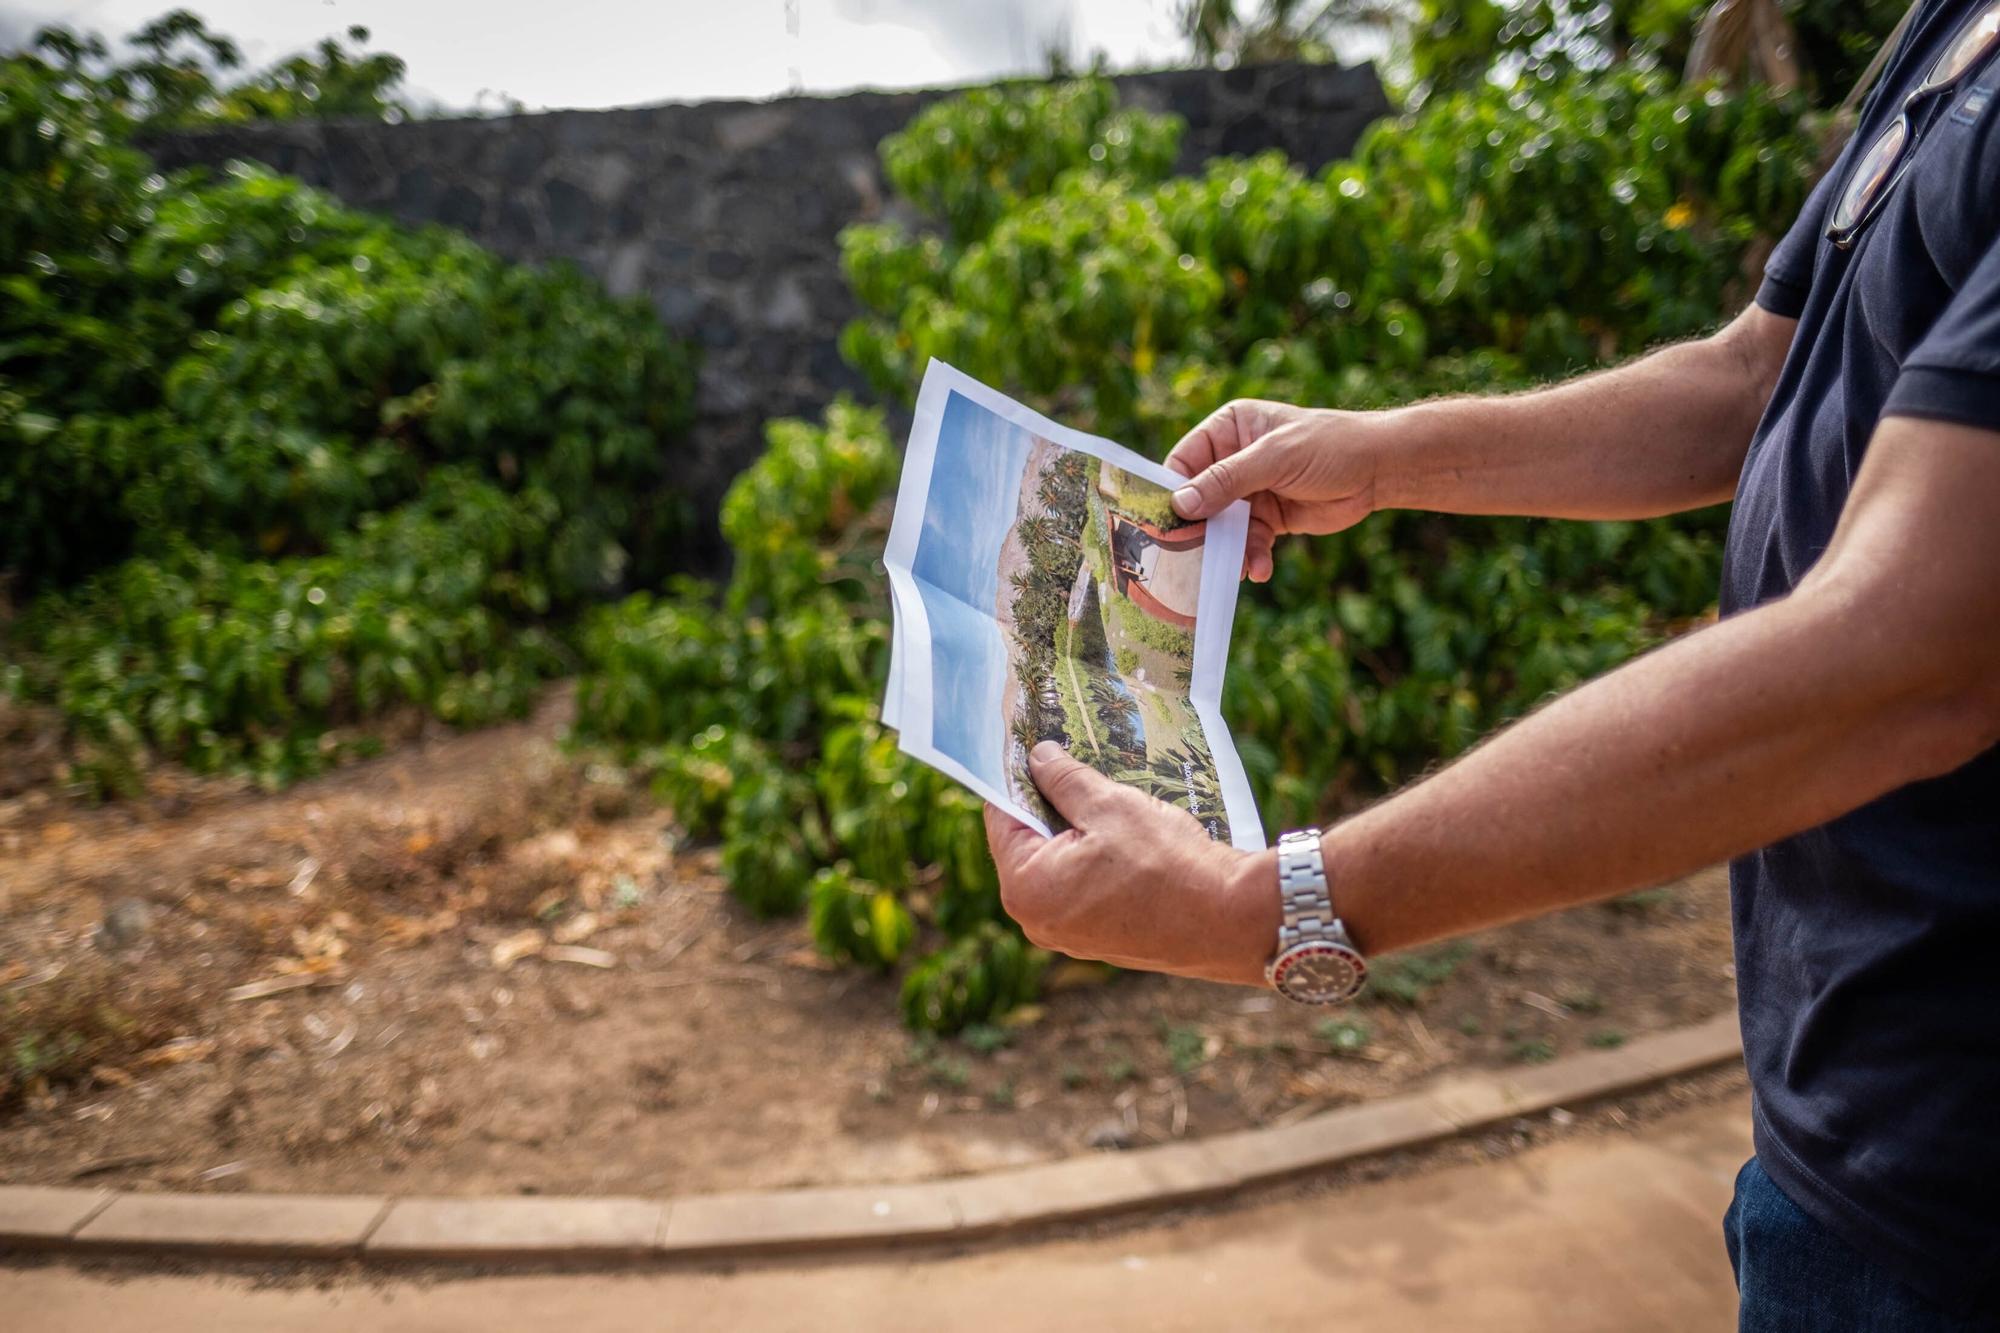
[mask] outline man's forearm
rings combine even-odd
[[[1887,790],[1956,765],[1939,760],[1967,735],[1934,700],[1848,669],[1836,612],[1783,602],[1681,640],[1556,702],[1436,777],[1341,825],[1327,835],[1328,864],[1335,868],[1341,912],[1369,950],[1392,950],[1656,884],[1831,819]]]
[[[1377,508],[1595,519],[1649,517],[1728,500],[1789,341],[1792,323],[1754,307],[1716,336],[1662,349],[1629,364],[1540,391],[1508,397],[1440,400],[1401,410],[1393,444],[1377,465]]]
[[[1821,824],[1899,786],[1957,768],[2000,740],[2000,685],[1995,682],[2000,600],[1990,577],[1995,436],[1966,428],[1895,420],[1879,434],[1850,510],[1822,562],[1793,595],[1674,642],[1563,697],[1445,770],[1331,830],[1324,839],[1338,910],[1365,949],[1393,950],[1654,884]],[[1245,911],[1272,914],[1268,852],[1238,875]],[[1926,539],[1932,547],[1921,560],[1908,558]]]

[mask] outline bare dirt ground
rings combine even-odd
[[[1381,964],[1373,1000],[1335,1016],[1282,1007],[1265,995],[1062,964],[1045,1002],[1013,1025],[946,1042],[914,1038],[896,1023],[893,981],[821,963],[799,922],[757,923],[726,894],[710,850],[679,846],[670,819],[619,780],[560,751],[568,700],[556,693],[529,723],[427,739],[274,797],[218,789],[84,813],[27,802],[0,803],[0,1180],[152,1188],[498,1193],[667,1192],[931,1176],[1277,1122],[1409,1086],[1445,1068],[1531,1062],[1706,1017],[1733,1003],[1726,896],[1717,876],[1477,937],[1459,947]]]

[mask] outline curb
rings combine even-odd
[[[1294,1124],[923,1183],[731,1192],[666,1199],[475,1197],[468,1198],[160,1193],[0,1185],[0,1252],[32,1250],[87,1256],[125,1252],[235,1258],[570,1262],[738,1258],[956,1242],[1018,1233],[1095,1218],[1170,1209],[1397,1150],[1419,1147],[1555,1107],[1580,1105],[1739,1060],[1742,1050],[1736,1017],[1729,1011],[1705,1023],[1640,1039],[1623,1048],[1577,1054],[1537,1068],[1448,1080],[1429,1089],[1322,1113]]]

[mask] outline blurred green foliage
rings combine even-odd
[[[1697,25],[1714,0],[1419,0],[1407,5],[1390,5],[1377,0],[1335,0],[1350,29],[1363,24],[1388,31],[1391,77],[1409,82],[1404,92],[1410,105],[1421,105],[1428,96],[1489,85],[1546,84],[1575,73],[1596,74],[1618,69],[1678,73],[1686,67]],[[1905,0],[1756,0],[1772,3],[1792,28],[1791,58],[1799,70],[1802,94],[1817,108],[1839,103],[1908,6]]]
[[[19,59],[34,61],[66,91],[97,103],[134,129],[172,129],[204,124],[307,118],[402,119],[410,110],[397,93],[406,70],[403,60],[389,53],[364,51],[371,33],[365,27],[350,26],[343,39],[329,36],[309,52],[296,54],[252,74],[239,74],[244,58],[235,40],[211,30],[199,15],[175,8],[125,36],[123,58],[97,33],[82,33],[61,24],[38,29]]]
[[[1016,931],[990,920],[915,963],[906,974],[900,995],[905,1024],[919,1030],[955,1032],[978,1020],[1008,1012],[1035,999],[1048,956],[1028,945]]]
[[[1085,163],[1099,176],[1143,182],[1161,180],[1174,165],[1182,127],[1177,120],[1118,109],[1115,91],[1104,79],[1089,79],[1022,88],[978,88],[931,106],[881,145],[881,158],[889,181],[903,196],[941,223],[954,242],[962,245],[983,237],[1001,217],[1025,201],[1046,194],[1060,176]]]
[[[133,123],[121,101],[32,56],[0,62],[0,528],[0,569],[31,602],[7,636],[13,690],[60,707],[80,744],[77,778],[86,790],[130,787],[146,752],[281,783],[313,770],[350,743],[357,723],[406,704],[448,721],[472,724],[525,709],[535,684],[566,661],[546,627],[628,581],[657,579],[683,511],[664,474],[665,448],[690,414],[693,364],[642,303],[613,301],[572,269],[515,267],[442,230],[409,231],[351,211],[295,182],[238,165],[217,178],[161,174],[128,142]]]
[[[772,916],[807,906],[814,940],[828,955],[886,969],[905,957],[919,936],[962,941],[1001,928],[998,887],[985,844],[981,802],[955,783],[902,754],[876,708],[887,669],[889,610],[880,562],[898,463],[879,412],[839,402],[820,424],[773,422],[765,454],[734,483],[723,504],[723,527],[735,555],[732,577],[721,589],[683,580],[662,596],[640,594],[588,614],[578,640],[586,668],[578,689],[578,738],[611,747],[640,771],[692,836],[719,839],[731,889],[751,910]],[[1017,948],[967,944],[952,967],[929,970],[907,1012],[938,1016],[924,1025],[951,1030],[1010,1006],[1040,963]]]
[[[811,884],[809,921],[813,938],[828,955],[838,960],[861,963],[886,972],[897,963],[914,938],[916,928],[910,911],[896,894],[856,878],[846,861],[820,870]]]
[[[1686,67],[1698,23],[1714,2],[1705,0],[1180,0],[1174,15],[1198,65],[1226,65],[1260,61],[1341,59],[1356,36],[1366,33],[1387,50],[1383,74],[1406,104],[1419,107],[1430,95],[1496,84],[1547,83],[1574,73],[1596,74],[1619,68],[1677,73]],[[1788,55],[1801,75],[1802,91],[1814,106],[1828,107],[1841,100],[1906,8],[1907,0],[1737,0],[1774,7],[1793,30]]]
[[[1574,71],[1598,71],[1622,64],[1678,70],[1685,62],[1695,24],[1712,0],[1530,0],[1522,4],[1503,0],[1417,0],[1402,39],[1419,92],[1461,90],[1483,84],[1501,65],[1543,82]]]
[[[1325,61],[1336,57],[1335,42],[1343,31],[1368,26],[1386,26],[1395,16],[1384,0],[1177,0],[1173,15],[1198,65],[1230,65],[1287,60]]]
[[[122,791],[137,784],[136,761],[144,753],[171,755],[198,771],[248,770],[273,785],[307,775],[367,739],[351,728],[401,706],[412,706],[453,725],[480,725],[525,712],[545,679],[561,670],[568,656],[510,602],[535,548],[545,542],[549,507],[523,504],[463,470],[434,473],[421,500],[362,519],[356,531],[336,535],[326,555],[270,560],[244,559],[177,542],[160,555],[129,559],[70,593],[50,592],[32,606],[20,625],[31,691],[54,701],[85,748],[79,777],[92,789]]]

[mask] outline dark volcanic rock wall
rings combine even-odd
[[[382,123],[301,122],[160,136],[147,146],[168,167],[253,159],[327,189],[350,204],[413,222],[441,222],[514,259],[573,259],[617,294],[644,293],[668,325],[703,348],[697,422],[679,471],[703,512],[712,514],[722,486],[755,455],[767,417],[814,412],[838,391],[864,388],[838,357],[836,335],[856,311],[840,273],[836,237],[843,226],[893,209],[875,152],[879,141],[947,92],[923,91],[544,113],[503,118]],[[1277,148],[1311,169],[1347,153],[1367,124],[1390,109],[1372,68],[1274,64],[1226,71],[1186,70],[1119,76],[1126,103],[1178,114],[1187,121],[1180,167],[1190,171],[1208,157]]]

